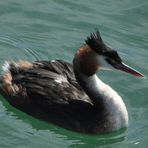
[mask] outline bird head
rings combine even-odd
[[[94,32],[96,33],[92,33],[85,41],[87,46],[88,45],[90,47],[91,51],[90,53],[93,53],[94,58],[95,56],[95,61],[98,66],[99,69],[116,70],[124,71],[125,72],[133,75],[139,77],[144,77],[144,75],[139,72],[131,67],[127,65],[124,63],[119,55],[116,50],[112,49],[112,48],[107,46],[103,41],[100,35],[99,31]]]

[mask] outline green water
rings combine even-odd
[[[148,0],[92,0],[27,0],[0,0],[0,67],[5,60],[19,60],[19,59],[32,61],[42,59],[46,60],[57,59],[64,59],[71,62],[76,49],[84,42],[84,40],[94,29],[99,28],[103,39],[111,46],[117,49],[124,61],[143,73],[147,78],[148,72]],[[59,127],[49,124],[43,122],[33,118],[17,110],[8,104],[2,96],[0,98],[0,148],[62,148],[137,148],[147,148],[148,142],[148,79],[138,79],[126,74],[118,72],[105,71],[100,73],[100,78],[111,86],[123,97],[129,112],[129,126],[125,132],[121,131],[114,133],[103,135],[85,135],[68,131]]]

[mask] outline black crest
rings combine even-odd
[[[116,61],[120,62],[122,61],[117,52],[117,51],[105,45],[102,39],[98,30],[94,33],[93,33],[88,37],[87,38],[85,41],[86,43],[87,44],[96,52],[107,57],[115,60]]]
[[[98,53],[100,53],[104,52],[105,48],[105,45],[102,39],[98,30],[94,33],[93,33],[88,37],[87,38],[85,41],[86,43],[87,44]]]

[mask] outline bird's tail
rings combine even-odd
[[[27,68],[29,68],[33,67],[33,64],[29,62],[24,61],[20,61],[16,63],[17,62],[9,62],[7,61],[3,64],[2,69],[2,75],[0,77],[0,93],[2,93],[0,94],[5,93],[12,96],[16,95],[17,91],[18,93],[18,89],[19,89],[15,83],[13,83],[14,79],[17,75],[21,74],[21,71]]]
[[[28,99],[23,99],[24,96],[24,98],[26,97],[24,91],[25,93],[25,91],[21,85],[15,83],[16,78],[23,74],[22,72],[27,68],[32,68],[33,66],[33,64],[29,62],[23,61],[19,61],[21,62],[5,62],[2,67],[2,71],[0,77],[0,94],[6,98],[10,104],[11,104],[19,108],[20,106],[24,106],[28,103],[27,100]],[[23,96],[22,94],[23,91]]]
[[[12,63],[10,63],[6,61],[3,65],[2,68],[2,75],[0,77],[0,93],[3,94],[13,94],[14,92],[14,88],[12,84],[12,78],[11,69]]]

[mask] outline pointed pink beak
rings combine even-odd
[[[144,79],[144,75],[139,72],[136,70],[123,63],[118,64],[120,63],[116,64],[115,67],[117,69],[125,72],[133,75],[139,77],[143,77]]]

